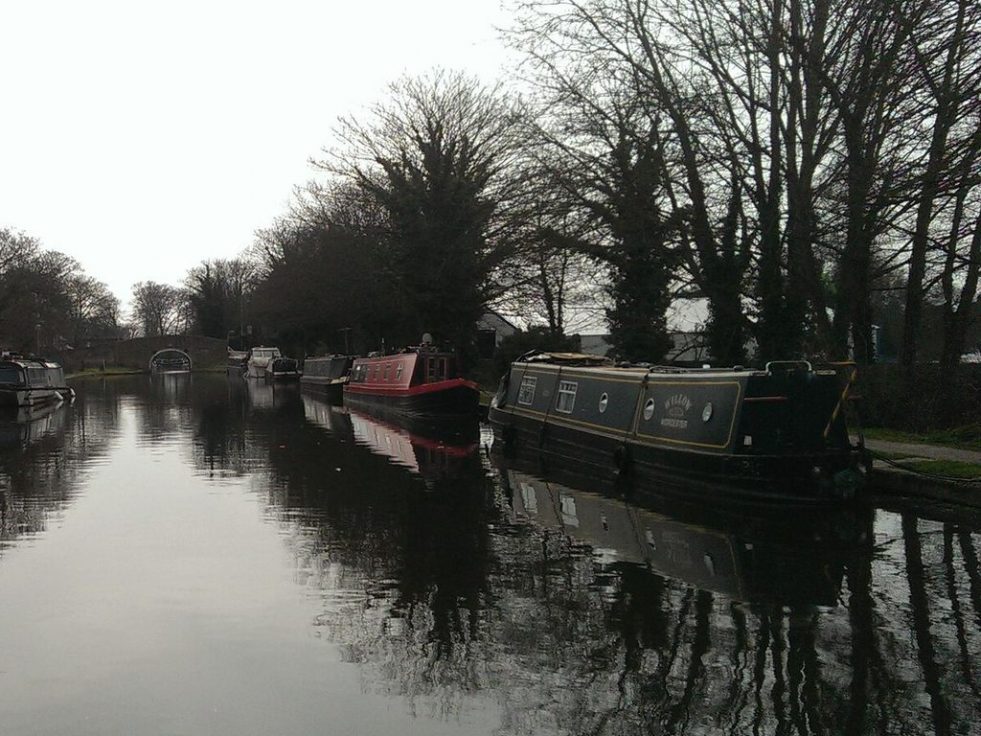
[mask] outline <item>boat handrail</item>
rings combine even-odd
[[[765,371],[768,375],[772,373],[771,366],[804,366],[808,372],[813,372],[812,364],[806,360],[778,360],[774,361],[770,361],[765,364]]]

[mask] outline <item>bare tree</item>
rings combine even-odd
[[[81,346],[86,339],[99,336],[114,335],[118,327],[119,311],[119,300],[112,294],[104,283],[84,274],[74,274],[66,281],[66,290],[69,302],[69,316],[72,327],[72,341],[75,346]]]
[[[901,361],[907,367],[916,362],[923,307],[930,291],[929,270],[931,252],[939,250],[942,255],[941,277],[946,316],[944,363],[947,367],[957,362],[964,345],[964,336],[971,303],[976,295],[978,266],[977,241],[978,222],[967,213],[977,208],[981,128],[981,8],[967,0],[932,5],[931,14],[915,25],[910,41],[923,118],[921,147],[923,153],[912,183],[916,214],[911,236]],[[955,279],[963,272],[963,289],[955,296]]]
[[[180,321],[179,310],[181,301],[178,289],[172,286],[151,281],[135,283],[132,288],[134,318],[145,337],[173,334]]]

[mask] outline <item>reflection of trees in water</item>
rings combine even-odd
[[[79,400],[73,405],[50,406],[0,417],[0,540],[6,543],[19,537],[44,532],[52,516],[61,513],[72,500],[77,490],[81,474],[89,461],[105,453],[113,437],[118,418],[116,412]]]
[[[964,732],[978,705],[973,667],[978,649],[978,568],[972,535],[933,524],[935,534],[907,526],[896,544],[912,553],[905,559],[859,551],[827,564],[791,568],[829,571],[839,564],[844,583],[837,606],[737,601],[655,573],[641,565],[604,561],[597,549],[553,529],[514,523],[502,516],[508,499],[489,485],[479,469],[440,493],[423,493],[411,476],[356,448],[293,434],[270,436],[293,450],[272,453],[274,482],[269,500],[305,541],[296,543],[299,578],[322,595],[324,612],[317,622],[327,638],[342,645],[347,658],[362,665],[367,687],[403,697],[434,715],[457,717],[470,697],[494,696],[503,707],[502,734],[778,733],[782,734]],[[940,555],[928,569],[916,564],[916,547],[928,545],[935,556],[943,533],[966,550],[948,564]],[[355,476],[341,481],[330,473],[334,465]],[[320,468],[302,459],[319,451]]]
[[[496,703],[502,712],[500,734],[711,734],[968,733],[977,717],[981,639],[981,590],[976,533],[959,525],[879,512],[876,547],[837,554],[815,542],[810,549],[795,550],[792,536],[780,545],[757,539],[754,553],[741,558],[740,575],[785,576],[767,589],[757,581],[710,590],[623,557],[559,528],[513,517],[509,492],[475,460],[456,477],[431,483],[303,420],[302,406],[287,401],[257,408],[227,388],[193,398],[196,462],[211,474],[258,472],[256,484],[296,558],[295,579],[321,600],[322,612],[315,623],[322,637],[340,645],[346,659],[361,666],[367,689],[407,698],[414,708],[449,719],[465,714],[476,698]],[[808,584],[823,589],[807,601]]]
[[[481,688],[475,668],[483,659],[470,650],[484,641],[482,614],[488,596],[489,562],[486,501],[489,482],[480,472],[478,460],[466,480],[424,480],[351,443],[323,443],[323,432],[310,428],[300,432],[273,435],[277,451],[272,453],[269,502],[283,520],[302,534],[302,541],[293,541],[298,577],[322,596],[325,610],[318,622],[328,638],[342,644],[347,658],[374,669],[371,688],[431,700],[432,708],[445,714],[454,710],[450,703]]]

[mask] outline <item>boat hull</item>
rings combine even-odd
[[[337,379],[328,378],[324,377],[304,375],[300,377],[300,385],[302,390],[326,398],[331,404],[338,404],[342,402],[343,398],[343,389],[347,382],[347,378]]]
[[[64,399],[63,392],[69,392],[68,388],[58,389],[41,388],[39,389],[26,389],[0,390],[0,406],[13,407],[28,407],[41,406],[62,401]]]
[[[411,417],[442,416],[453,417],[476,417],[478,412],[479,392],[475,385],[469,381],[458,380],[445,382],[450,385],[442,386],[436,384],[426,385],[403,391],[379,392],[358,389],[349,384],[343,389],[343,403],[357,407],[363,407]]]

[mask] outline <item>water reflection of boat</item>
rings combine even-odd
[[[589,545],[606,561],[642,564],[658,574],[741,601],[765,601],[792,604],[836,605],[846,561],[867,549],[872,537],[872,511],[858,508],[807,508],[805,513],[789,513],[786,506],[734,506],[681,504],[658,493],[657,489],[617,486],[612,479],[582,482],[573,472],[561,473],[561,481],[536,475],[531,465],[517,465],[513,459],[496,458],[515,519],[558,530],[575,540]]]
[[[326,429],[341,439],[349,439],[398,465],[426,478],[446,478],[458,476],[463,464],[475,455],[478,445],[479,428],[476,421],[412,420],[399,421],[389,416],[383,417],[359,410],[335,406],[308,396],[302,396],[307,420]]]
[[[66,424],[67,413],[63,403],[48,404],[35,407],[5,407],[0,412],[0,449],[28,445],[46,436],[62,431]]]
[[[244,383],[251,406],[256,409],[272,409],[295,399],[299,393],[297,384],[256,381],[249,381]]]

